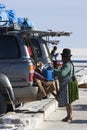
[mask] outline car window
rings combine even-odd
[[[31,48],[32,48],[35,56],[40,57],[42,56],[40,45],[39,45],[37,40],[35,39],[31,39],[30,44],[31,44]]]
[[[20,57],[20,53],[18,43],[16,37],[12,36],[8,36],[4,35],[6,36],[0,36],[0,59],[16,59]]]

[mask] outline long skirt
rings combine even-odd
[[[78,88],[77,89],[77,84],[73,83],[75,84],[72,83],[72,85],[70,81],[70,83],[65,81],[65,82],[60,83],[59,95],[58,99],[59,105],[59,107],[63,107],[73,102],[78,99],[79,99]]]

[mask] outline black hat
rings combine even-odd
[[[72,55],[71,54],[71,50],[67,48],[63,49],[63,52],[60,54],[64,57],[71,57]]]

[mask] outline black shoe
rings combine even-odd
[[[47,99],[47,96],[46,96],[44,97],[43,98],[43,99]]]

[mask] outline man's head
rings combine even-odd
[[[57,46],[53,46],[55,47],[52,49],[57,50]]]
[[[37,62],[36,66],[39,68],[41,68],[43,66],[42,62],[38,61],[40,62]]]

